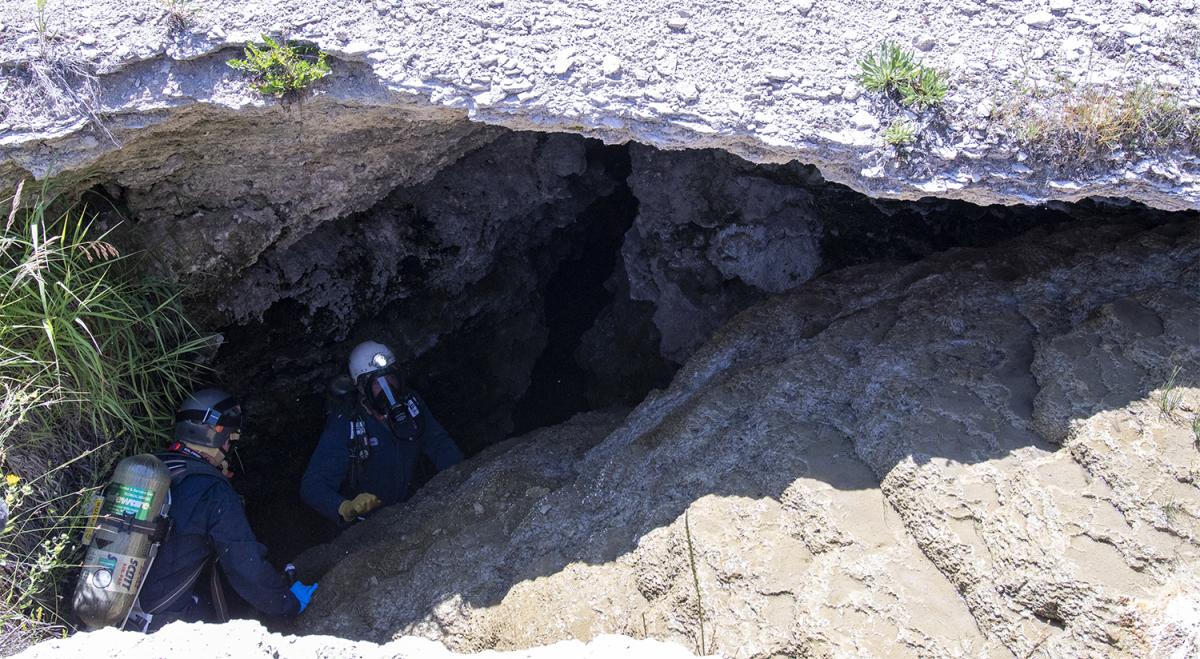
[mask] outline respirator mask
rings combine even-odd
[[[383,417],[387,425],[397,439],[408,440],[417,437],[420,429],[417,421],[414,417],[417,413],[409,399],[404,393],[398,375],[384,375],[369,380],[366,401],[369,408],[378,415]]]
[[[405,398],[396,383],[397,378],[393,376],[383,376],[372,379],[369,384],[370,392],[369,404],[376,413],[386,418],[390,424],[401,425],[409,419]]]

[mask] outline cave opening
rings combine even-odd
[[[324,425],[326,384],[343,371],[350,347],[367,338],[385,342],[397,352],[408,379],[468,457],[509,438],[564,421],[579,412],[638,404],[654,389],[666,387],[681,363],[735,314],[829,272],[860,265],[910,262],[953,247],[980,247],[1065,222],[1154,221],[1160,213],[1114,199],[1030,207],[983,207],[951,200],[876,200],[825,180],[814,167],[799,164],[755,165],[721,151],[665,152],[636,144],[610,145],[572,135],[506,132],[420,184],[397,188],[368,208],[327,223],[259,259],[228,289],[225,304],[262,307],[258,316],[225,324],[214,377],[244,398],[252,426],[236,484],[243,496],[253,529],[280,566],[305,549],[332,538],[332,528],[300,501],[298,484]],[[426,467],[416,484],[432,476]]]
[[[589,155],[603,160],[605,168],[620,182],[610,194],[600,197],[582,212],[571,236],[563,239],[575,246],[569,257],[562,259],[542,290],[544,321],[548,332],[545,349],[534,364],[528,388],[514,406],[512,433],[518,435],[540,427],[556,424],[590,408],[587,396],[588,372],[574,359],[585,333],[594,325],[601,311],[613,301],[613,292],[604,287],[615,269],[622,240],[632,225],[637,213],[637,200],[625,182],[630,172],[629,149],[617,147],[596,147]],[[637,395],[643,395],[654,382],[628,382]]]
[[[245,476],[235,479],[254,529],[275,563],[284,563],[308,547],[333,538],[334,529],[299,501],[298,485],[324,425],[325,385],[345,368],[346,355],[356,342],[370,338],[390,344],[404,363],[405,376],[468,457],[504,439],[562,421],[579,412],[642,399],[651,387],[664,387],[678,365],[668,360],[629,356],[639,367],[617,387],[599,386],[594,372],[580,365],[577,353],[602,314],[611,314],[615,295],[612,277],[620,262],[621,245],[637,214],[638,203],[626,181],[630,172],[630,148],[563,136],[513,134],[491,148],[478,151],[418,189],[399,189],[371,209],[335,222],[277,259],[282,267],[321,268],[349,283],[337,293],[352,298],[357,312],[352,324],[325,309],[315,309],[303,295],[278,296],[256,321],[225,326],[216,369],[221,381],[245,396],[252,438],[240,456]],[[437,279],[469,258],[492,259],[491,267],[467,286],[438,288]],[[497,225],[468,236],[438,234],[437,225],[453,214],[470,225],[485,212],[510,215],[490,218]],[[361,246],[368,237],[387,243],[394,235],[421,246],[390,261]],[[434,475],[432,465],[422,458],[413,489]],[[541,200],[508,208],[509,197],[541,194]],[[498,167],[530,183],[497,180]],[[655,338],[650,331],[638,349],[653,350]],[[472,240],[491,240],[486,257]],[[511,240],[491,238],[508,229]],[[525,231],[512,233],[512,223],[523,225]]]

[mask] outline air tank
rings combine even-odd
[[[73,608],[79,619],[92,629],[108,626],[123,626],[135,601],[166,528],[165,521],[170,502],[170,473],[164,464],[152,454],[142,454],[126,458],[117,465],[110,483],[104,490],[103,500],[85,532],[85,543],[90,532],[90,542],[74,592]]]

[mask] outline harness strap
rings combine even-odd
[[[219,573],[217,567],[217,561],[212,561],[213,568],[210,572],[210,591],[217,622],[222,623],[226,622],[230,619],[227,601],[226,601]]]
[[[361,417],[356,415],[348,422],[349,434],[347,442],[347,447],[350,463],[347,478],[347,484],[351,492],[357,492],[363,469],[363,465],[370,455],[370,451],[365,424]]]
[[[192,573],[175,589],[156,602],[152,603],[148,606],[142,606],[143,611],[150,614],[154,614],[168,607],[173,604],[185,594],[189,592],[199,577],[204,568],[213,561],[209,560],[200,563]]]
[[[121,533],[129,531],[147,536],[153,543],[160,543],[165,540],[171,527],[170,517],[159,517],[153,521],[141,521],[134,518],[132,514],[123,515],[103,514],[96,517],[97,525],[103,525],[116,532]]]

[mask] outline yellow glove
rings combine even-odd
[[[368,493],[361,493],[351,500],[344,501],[339,505],[338,512],[345,522],[351,522],[357,517],[374,510],[381,505],[381,500],[375,495]]]

